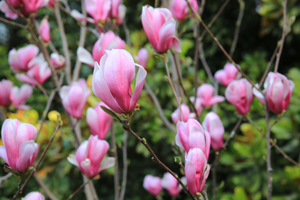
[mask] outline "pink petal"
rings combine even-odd
[[[8,164],[8,160],[5,147],[4,146],[0,146],[0,156],[5,162],[6,163]]]
[[[98,170],[98,173],[115,165],[115,158],[111,157],[107,157],[105,160],[100,166]]]
[[[95,62],[92,56],[87,50],[82,47],[78,47],[77,52],[77,57],[79,61],[92,67],[93,67]]]
[[[31,156],[32,156],[35,151],[35,148],[34,141],[32,140],[24,142],[20,145],[19,154],[19,158],[16,166],[18,171],[23,172],[24,172],[28,169],[29,165],[29,161]]]
[[[196,182],[196,170],[193,162],[189,160],[186,160],[185,169],[185,174],[187,181],[187,185],[188,189],[192,195],[195,195],[197,193]]]

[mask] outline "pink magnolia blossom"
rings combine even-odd
[[[29,70],[29,66],[28,65],[31,60],[38,55],[38,52],[39,50],[37,46],[31,44],[17,50],[15,49],[10,50],[9,55],[9,63],[15,72],[20,71],[27,71]]]
[[[86,120],[90,128],[91,132],[93,135],[97,135],[99,139],[105,139],[105,138],[112,123],[112,117],[105,112],[104,112],[100,106],[103,106],[108,107],[102,102],[96,104],[95,108],[91,108],[91,107],[87,109]]]
[[[181,104],[181,108],[183,117],[183,122],[187,122],[189,118],[190,119],[194,119],[196,117],[195,113],[191,113],[189,107],[185,104]],[[171,117],[175,125],[179,122],[177,121],[181,121],[181,115],[180,110],[178,107],[171,115]]]
[[[163,53],[169,50],[171,46],[172,45],[174,49],[178,52],[181,52],[180,43],[179,39],[175,37],[174,36],[176,26],[176,22],[175,21],[172,17],[172,13],[166,8],[155,8],[151,7],[143,6],[142,14],[141,19],[142,17],[142,24],[145,32],[153,48],[157,51],[161,53]]]
[[[145,176],[143,183],[143,187],[150,193],[155,196],[158,196],[162,189],[161,183],[161,179],[159,177],[155,177],[151,175],[146,175],[148,176]]]
[[[39,28],[39,32],[43,41],[47,43],[48,42],[51,40],[50,33],[50,27],[47,17],[45,17],[42,21]]]
[[[94,45],[92,53],[92,55],[85,49],[81,47],[80,46],[77,50],[77,56],[79,60],[80,61],[92,67],[94,67],[95,60],[98,63],[100,63],[100,60],[105,53],[106,50],[119,49],[125,49],[126,45],[124,41],[117,36],[111,31],[108,31],[108,32],[104,34],[102,33],[97,41]]]
[[[137,56],[138,62],[138,63],[146,69],[148,60],[149,60],[149,57],[148,52],[146,48],[141,48],[138,53],[138,58]]]
[[[176,19],[180,20],[184,20],[186,17],[188,13],[189,9],[188,5],[185,0],[173,0],[172,2],[172,6],[171,8],[172,12],[176,18]],[[197,0],[189,0],[190,3],[193,8],[197,13],[198,10],[198,5]]]
[[[207,83],[203,84],[197,89],[197,97],[201,103],[202,106],[206,106],[209,107],[213,105],[224,101],[225,99],[224,97],[220,96],[214,96],[214,87],[210,84],[205,84]]]
[[[178,146],[184,150],[188,153],[192,148],[200,148],[203,152],[205,155],[207,160],[208,160],[210,149],[211,140],[210,135],[206,130],[204,130],[200,123],[197,120],[193,119],[189,119],[186,123],[184,122],[178,122],[177,125],[177,133],[175,139],[177,147]]]
[[[84,107],[90,94],[90,90],[86,84],[86,81],[83,79],[78,80],[80,81],[74,82],[70,85],[72,86],[64,86],[62,87],[60,92],[60,96],[62,100],[62,103],[66,111],[73,117],[79,119],[82,117]]]
[[[11,19],[16,19],[18,18],[18,14],[12,11],[9,7],[5,1],[6,0],[2,0],[0,3],[0,9],[4,14],[5,12],[5,17]]]
[[[104,140],[102,140],[98,139],[98,136],[90,136],[88,141],[86,141],[82,142],[80,146],[78,148],[75,155],[72,154],[67,158],[69,162],[79,168],[82,172],[84,174],[88,177],[93,177],[100,173],[102,171],[113,166],[116,160],[112,157],[107,157],[104,162],[103,160],[109,148],[109,144]]]
[[[32,192],[28,194],[23,198],[21,199],[23,200],[45,200],[45,198],[43,194],[39,192]]]
[[[232,81],[228,86],[226,89],[225,94],[227,100],[233,105],[234,105],[238,114],[243,115],[247,114],[249,112],[253,99],[252,86],[247,80],[243,78],[244,79],[236,80]]]
[[[19,7],[21,5],[22,1],[23,0],[7,0],[7,1],[11,6],[15,7]]]
[[[264,88],[265,88],[263,92],[265,92],[268,109],[277,114],[281,113],[285,110],[287,110],[293,90],[295,85],[293,81],[287,79],[287,77],[279,73],[277,73],[269,72],[267,78],[264,83]],[[264,104],[265,104],[264,96],[255,88],[253,88],[253,92],[256,97]]]
[[[15,86],[11,89],[10,95],[11,105],[13,105],[17,107],[19,109],[28,109],[28,106],[25,105],[25,103],[30,96],[31,96],[32,92],[32,87],[26,83],[19,88]]]
[[[1,137],[5,146],[0,146],[0,156],[10,167],[19,171],[20,172],[26,172],[29,167],[33,165],[38,154],[39,146],[38,144],[34,142],[34,138],[37,133],[36,129],[33,125],[19,122],[17,119],[6,119],[2,126],[1,133]]]
[[[24,15],[27,16],[32,13],[34,13],[35,14],[42,6],[44,2],[44,0],[22,0],[23,6],[23,10],[22,10]]]
[[[176,178],[172,176],[168,171],[167,174],[166,172],[161,180],[161,186],[166,189],[171,196],[177,196],[180,192],[182,188],[180,184],[178,182]]]
[[[121,25],[123,23],[126,13],[126,6],[125,6],[122,4],[120,4],[118,8],[118,14],[116,22],[117,25]]]
[[[121,3],[121,0],[111,0],[112,4],[111,3],[110,17],[113,18],[117,18],[117,17],[119,14],[119,7]]]
[[[228,86],[228,84],[234,80],[237,80],[241,78],[241,73],[239,73],[238,69],[231,63],[226,63],[226,64],[222,70],[218,70],[215,74],[214,77],[226,87]]]
[[[110,51],[106,51],[106,54],[102,57],[100,61],[100,66],[96,61],[93,75],[92,88],[95,95],[101,100],[111,109],[119,114],[124,113],[128,113],[132,111],[135,107],[142,90],[145,80],[147,73],[145,69],[141,65],[135,64],[131,55],[125,50],[119,49],[115,49]],[[131,83],[134,78],[135,74],[135,65],[139,68],[138,72],[136,76],[136,82],[133,94],[131,88]]]
[[[200,193],[203,189],[210,170],[210,166],[208,164],[207,166],[207,161],[206,157],[202,151],[202,150],[198,148],[195,148],[190,150],[186,157],[185,172],[187,183],[187,185],[188,189],[192,195],[194,195],[199,192]]]
[[[107,18],[109,15],[111,4],[111,0],[84,0],[85,4],[87,13],[94,19],[96,24],[100,21],[101,22],[105,22]]]
[[[11,81],[7,80],[6,81],[5,79],[0,82],[0,106],[1,106],[5,107],[9,105],[10,101],[10,95],[12,86],[13,88],[13,83]]]
[[[21,74],[23,73],[16,74],[16,76],[18,80],[32,85],[32,86],[36,86],[38,84],[42,85],[51,75],[51,70],[44,58],[42,54],[40,54],[40,55],[34,58],[29,62],[28,66],[30,69],[25,73],[27,74]]]
[[[51,62],[54,68],[57,69],[63,68],[65,65],[65,60],[64,56],[60,55],[57,53],[52,53],[50,57]]]
[[[89,23],[94,24],[96,23],[95,20],[89,17],[84,16],[83,14],[76,10],[71,10],[70,14],[71,14],[72,17],[78,21],[85,21]]]
[[[217,114],[213,112],[209,112],[205,117],[203,123],[202,122],[204,129],[205,129],[210,133],[211,139],[211,143],[212,147],[214,150],[218,150],[222,148],[223,146],[223,136],[225,131],[222,122]]]

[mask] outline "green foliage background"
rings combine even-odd
[[[222,155],[217,170],[218,199],[225,200],[253,200],[266,199],[267,192],[266,153],[266,139],[248,123],[244,121]],[[259,82],[280,37],[282,32],[282,0],[261,0],[256,5],[255,1],[245,1],[245,10],[236,51],[233,57],[253,82]],[[272,129],[272,138],[276,139],[277,143],[290,157],[299,162],[300,143],[300,62],[299,55],[300,38],[299,1],[293,0],[288,2],[287,17],[295,16],[295,21],[285,43],[279,67],[279,72],[287,75],[296,85],[291,99],[289,108],[282,119]],[[60,136],[55,139],[41,165],[39,173],[46,184],[59,199],[65,199],[82,184],[82,179],[79,169],[71,165],[66,159],[69,154],[75,152],[73,145],[73,137],[67,123],[60,131]],[[148,143],[153,149],[161,160],[175,172],[181,175],[180,166],[174,162],[174,157],[178,156],[174,142],[175,135],[165,127],[151,98],[144,89],[138,102],[142,109],[134,115],[132,122],[132,129],[142,137],[146,138]],[[163,177],[164,170],[151,160],[150,156],[146,149],[129,135],[128,142],[128,180],[125,199],[136,200],[150,200],[155,198],[142,187],[143,179],[147,174]],[[300,199],[300,169],[285,159],[276,149],[272,148],[273,188],[273,200],[295,200]],[[147,82],[158,97],[165,115],[171,121],[170,115],[176,108],[176,103],[169,85],[164,78],[165,72],[164,65],[159,58],[152,56],[147,67],[148,74]],[[194,44],[193,28],[196,22],[190,19],[178,23],[178,30],[186,30],[180,38],[182,43],[181,63],[184,85],[190,96],[194,96],[194,68],[193,64]],[[139,48],[146,46],[152,55],[154,52],[145,35],[141,25],[140,16],[143,5],[148,4],[153,5],[155,1],[145,0],[140,1],[124,0],[127,10],[126,23],[130,31],[130,37],[132,44],[131,54],[136,55]],[[12,80],[15,85],[22,85],[16,79],[8,64],[8,51],[14,47],[18,48],[27,44],[28,32],[7,24],[8,34],[3,36],[1,41],[4,41],[0,47],[1,69],[0,77]],[[228,52],[231,45],[240,4],[236,1],[231,0],[211,29]],[[207,34],[202,42],[207,61],[213,73],[222,68],[227,61],[227,59]],[[80,28],[74,19],[62,13],[73,66],[75,65]],[[101,179],[93,181],[100,199],[110,200],[114,199],[113,178],[113,168],[101,173]],[[228,137],[239,117],[235,111],[234,107],[227,102],[218,105],[218,113],[225,127],[225,138]],[[54,45],[62,53],[61,41],[55,18],[51,9],[41,9],[36,17],[41,20],[45,14],[49,15],[51,30],[51,37]],[[29,117],[34,118],[36,123],[41,116],[47,101],[38,89],[34,89],[34,93],[27,103],[39,114],[35,117],[23,115],[24,121]],[[17,188],[18,178],[12,177],[2,184],[0,190],[0,200],[11,199],[16,192]],[[266,129],[263,106],[255,97],[249,115],[261,128]],[[217,1],[207,1],[203,15],[203,19],[207,25],[224,2]],[[122,177],[122,153],[123,131],[120,125],[115,122],[114,127],[116,134],[120,171]],[[56,125],[47,120],[46,126],[40,139],[40,150],[44,149]],[[33,177],[24,190],[24,195],[32,191],[38,190],[44,193]],[[198,69],[198,76],[202,83],[210,82],[199,60]],[[94,35],[88,32],[85,46],[90,51],[97,39]],[[50,110],[56,110],[61,113],[65,113],[57,95]],[[86,79],[93,72],[90,67],[83,65],[79,76]],[[90,134],[84,116],[81,124],[83,136],[86,140]],[[210,174],[207,184],[209,198],[212,199],[212,178]],[[80,1],[69,1],[70,8],[80,10]],[[125,40],[124,30],[121,26],[118,31],[121,38]],[[212,150],[208,164],[213,164],[215,155]],[[52,89],[52,84],[50,80],[43,86],[48,90]],[[84,193],[80,192],[74,199],[85,199]],[[183,191],[177,199],[188,199]],[[163,199],[172,198],[164,190]],[[220,86],[219,94],[224,95],[225,88]],[[205,109],[201,115],[201,121],[209,110]],[[271,114],[271,123],[276,119],[277,115]],[[6,175],[4,170],[0,169],[0,176]],[[94,106],[90,100],[87,106]],[[106,140],[111,141],[110,133]],[[204,31],[201,26],[200,34]],[[1,165],[5,163],[1,160]]]

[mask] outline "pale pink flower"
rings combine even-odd
[[[60,55],[57,53],[52,53],[50,57],[51,62],[54,68],[57,69],[63,68],[65,65],[65,60],[64,56]]]
[[[141,48],[138,53],[138,58],[137,56],[138,62],[138,63],[146,69],[148,60],[149,60],[149,57],[148,52],[146,48]]]
[[[264,83],[264,88],[265,88],[263,92],[265,92],[268,109],[277,114],[281,113],[285,110],[287,110],[293,90],[295,85],[293,81],[289,80],[283,75],[279,73],[277,73],[269,72],[268,76]],[[264,96],[255,88],[253,88],[253,92],[256,97],[264,104],[265,104]]]
[[[226,99],[222,96],[214,96],[214,88],[211,84],[207,84],[205,83],[200,86],[197,91],[197,97],[201,103],[202,106],[209,107],[213,105],[224,101]]]
[[[183,122],[187,122],[189,118],[190,119],[194,119],[196,117],[195,113],[191,113],[189,107],[185,104],[181,104],[181,109],[183,118]],[[171,115],[171,117],[175,125],[179,122],[177,121],[182,121],[181,118],[180,108],[177,108]]]
[[[109,15],[111,4],[111,0],[84,0],[85,4],[87,13],[92,16],[92,17],[95,21],[95,23],[101,22],[105,22],[107,18]]]
[[[119,49],[115,49],[110,51],[106,51],[106,54],[102,57],[100,61],[100,66],[96,61],[93,75],[92,88],[95,95],[101,100],[111,109],[119,114],[124,113],[128,113],[132,111],[135,107],[142,90],[145,80],[147,73],[143,67],[139,65],[134,63],[132,56],[125,50]],[[133,94],[131,88],[131,83],[134,78],[135,74],[135,65],[139,68],[138,72],[136,76],[136,82]]]
[[[19,88],[16,86],[14,86],[11,90],[10,95],[11,105],[16,106],[16,108],[21,109],[28,109],[28,106],[25,105],[25,103],[30,96],[31,96],[32,92],[32,87],[26,83]]]
[[[161,186],[166,189],[171,196],[177,196],[180,192],[182,188],[180,184],[178,183],[177,179],[168,172],[167,173],[166,172],[161,180]]]
[[[39,32],[43,41],[47,43],[48,42],[51,40],[50,33],[50,26],[48,20],[48,19],[46,16],[42,21],[39,28]]]
[[[143,183],[143,187],[150,193],[155,196],[158,196],[162,189],[163,189],[161,185],[161,179],[159,177],[155,177],[151,175],[146,175],[148,176],[145,176]]]
[[[73,117],[79,119],[82,117],[84,107],[90,94],[90,90],[86,84],[86,81],[83,79],[78,80],[80,81],[74,82],[70,85],[72,86],[64,86],[62,87],[60,92],[60,96],[62,100],[62,103],[66,111]]]
[[[178,146],[186,152],[188,153],[192,148],[200,148],[203,152],[205,154],[207,161],[209,157],[209,156],[211,140],[210,135],[206,130],[204,130],[200,123],[197,120],[193,119],[189,119],[186,123],[184,122],[178,122],[177,125],[177,133],[175,139],[177,147]]]
[[[28,45],[19,49],[19,50],[14,49],[10,50],[9,55],[9,63],[15,72],[20,71],[18,70],[24,71],[28,71],[29,69],[28,63],[39,54],[38,53],[39,50],[37,46],[31,44],[29,45]]]
[[[122,4],[120,4],[118,8],[118,14],[116,22],[117,25],[121,25],[123,23],[126,13],[126,6],[125,6]]]
[[[223,146],[223,137],[225,130],[222,122],[217,114],[213,112],[209,112],[205,117],[203,123],[202,122],[204,129],[205,129],[210,133],[211,139],[211,143],[212,147],[214,150],[218,150],[222,148]]]
[[[43,194],[39,192],[32,192],[28,194],[23,198],[21,199],[23,200],[45,200],[45,198]]]
[[[96,104],[95,108],[91,108],[91,107],[87,109],[86,120],[90,128],[91,132],[93,135],[97,135],[99,139],[105,139],[106,136],[112,123],[112,117],[105,112],[104,112],[100,106],[103,106],[108,107],[102,102]]]
[[[90,136],[88,141],[83,141],[76,151],[76,155],[71,154],[68,158],[67,158],[69,162],[79,168],[83,174],[90,178],[95,176],[105,169],[112,167],[115,163],[115,159],[112,157],[107,157],[104,162],[103,160],[109,149],[109,144],[104,140],[102,140],[98,139],[98,136]]]
[[[10,101],[10,95],[12,86],[13,88],[13,83],[11,81],[7,80],[6,81],[5,79],[0,82],[0,106],[1,106],[5,107],[9,105]]]
[[[227,87],[225,93],[226,99],[233,105],[234,105],[238,114],[243,115],[247,114],[249,112],[253,99],[252,86],[247,80],[243,78],[244,79],[236,80],[232,81]]]
[[[1,136],[4,146],[0,146],[0,156],[10,167],[19,171],[20,172],[26,172],[29,167],[33,165],[38,154],[39,146],[38,144],[34,142],[34,138],[37,133],[36,129],[33,125],[19,122],[17,119],[6,119],[2,126],[1,132]]]
[[[188,190],[189,190],[192,195],[195,195],[196,193],[200,193],[203,189],[210,170],[210,166],[208,164],[207,166],[207,161],[206,157],[202,151],[202,150],[198,148],[195,148],[190,150],[186,157],[185,168],[185,172],[187,183]]]
[[[163,53],[169,50],[171,46],[172,45],[174,49],[178,52],[181,52],[180,43],[179,39],[175,37],[174,36],[176,26],[176,22],[172,17],[171,11],[166,8],[155,8],[151,7],[143,6],[142,14],[141,19],[142,17],[142,24],[145,32],[149,40],[152,45],[153,49],[161,53]]]
[[[226,87],[228,86],[228,84],[234,80],[237,80],[241,78],[241,73],[239,73],[238,69],[231,63],[226,63],[226,66],[225,64],[224,69],[220,70],[217,71],[214,76],[220,83]]]
[[[188,5],[185,0],[173,0],[172,2],[172,6],[171,8],[172,12],[178,21],[179,20],[184,20],[186,17],[188,13],[189,9]],[[193,8],[197,13],[198,10],[198,5],[197,0],[189,0],[190,3]]]
[[[0,3],[0,9],[4,14],[5,12],[5,17],[11,19],[16,19],[18,18],[18,14],[12,11],[9,7],[5,1],[6,0],[2,0]]]

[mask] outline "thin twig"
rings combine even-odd
[[[238,18],[236,24],[236,26],[234,36],[233,42],[230,50],[230,56],[232,57],[234,53],[238,39],[239,35],[240,28],[244,12],[244,10],[245,4],[243,0],[238,0],[240,6]]]
[[[11,173],[9,173],[4,176],[0,177],[0,189],[1,187],[1,183],[12,176],[14,174]]]
[[[176,134],[176,130],[174,129],[172,125],[165,116],[158,100],[155,94],[147,83],[145,81],[145,84],[144,84],[147,91],[151,97],[158,111],[161,118],[165,124],[172,132]]]
[[[280,41],[280,46],[276,59],[276,61],[275,65],[274,72],[277,73],[280,59],[283,47],[286,34],[286,8],[287,0],[284,0],[283,5],[283,28],[282,37]]]
[[[86,22],[85,21],[81,21],[80,36],[79,43],[79,47],[83,47],[85,43],[86,37],[86,31],[87,29],[83,27],[86,26]],[[73,73],[73,81],[77,81],[82,64],[79,60],[80,59],[77,59]],[[86,9],[85,7],[85,3],[84,0],[81,0],[82,13],[86,18],[87,14]]]
[[[21,194],[22,193],[21,186],[22,183],[24,178],[23,176],[20,176],[20,182],[18,184],[18,190],[15,196],[14,195],[14,200],[20,195],[18,194]]]
[[[130,47],[128,48],[132,49],[132,45],[130,39],[130,32],[128,28],[125,19],[123,22],[123,28],[125,33],[126,39],[126,44]]]
[[[185,1],[188,3],[189,7],[193,12],[196,16],[197,20],[199,20],[199,21],[208,33],[212,38],[213,40],[218,46],[231,63],[233,64],[242,75],[243,77],[247,79],[250,84],[260,92],[262,92],[249,78],[238,66],[231,57],[226,51],[220,43],[211,32],[209,29],[198,14],[195,11],[192,7],[189,1],[187,0]]]
[[[24,25],[20,24],[10,20],[8,20],[4,18],[0,17],[0,21],[4,22],[5,23],[20,27],[20,28],[27,29],[28,29],[28,27]]]
[[[57,50],[53,44],[51,40],[48,42],[48,44],[52,52],[55,53],[59,54]]]
[[[199,48],[199,42],[200,44],[199,37],[199,22],[197,21],[194,29],[195,35],[195,45],[194,62],[194,90],[195,90],[194,92],[194,96],[197,97],[198,81],[198,60],[199,52],[198,54]],[[195,104],[192,105],[195,106]]]
[[[206,73],[208,76],[211,82],[214,84],[214,77],[213,77],[210,69],[206,61],[205,57],[202,43],[200,43],[199,46],[199,57],[206,72]]]
[[[34,177],[39,184],[42,188],[48,197],[52,200],[58,200],[57,196],[56,198],[55,196],[48,188],[45,183],[41,180],[37,174],[35,172]]]
[[[126,187],[127,183],[127,174],[128,170],[127,155],[127,148],[128,136],[128,132],[126,131],[124,131],[124,138],[122,152],[123,150],[123,171],[122,182],[122,186],[119,200],[123,200],[125,196]]]
[[[59,2],[55,2],[55,6],[54,4],[55,9],[55,13],[59,29],[62,42],[64,55],[65,59],[65,68],[67,83],[70,84],[72,79],[71,78],[71,64],[70,57],[69,53],[68,44],[62,20],[59,8]]]
[[[110,129],[111,135],[111,140],[113,148],[114,156],[115,160],[114,171],[114,187],[115,193],[114,191],[115,196],[115,200],[118,200],[119,198],[119,173],[118,160],[117,147],[115,138],[115,134],[113,124],[112,122]]]
[[[21,194],[24,189],[26,185],[29,181],[32,176],[36,171],[39,165],[44,157],[46,153],[49,148],[49,147],[54,139],[55,135],[58,131],[59,130],[61,125],[59,121],[55,131],[54,132],[49,142],[48,143],[47,147],[46,147],[38,161],[38,162],[24,183],[21,189],[19,190],[18,191],[14,197],[14,199],[12,200],[16,200],[19,195]]]
[[[234,129],[232,131],[230,135],[225,142],[223,146],[223,149],[227,149],[226,148],[231,138],[233,138],[233,136],[234,136],[237,129],[240,125],[242,121],[243,117],[240,117],[240,118],[234,127]]]
[[[218,80],[215,79],[213,84],[214,86],[214,96],[217,96],[218,95],[218,91],[219,85],[218,84]],[[217,112],[217,108],[218,104],[214,104],[212,107],[212,111],[216,113]]]
[[[89,183],[91,179],[88,179],[88,181],[84,182],[76,191],[69,196],[67,200],[69,200],[73,198],[81,189]]]

